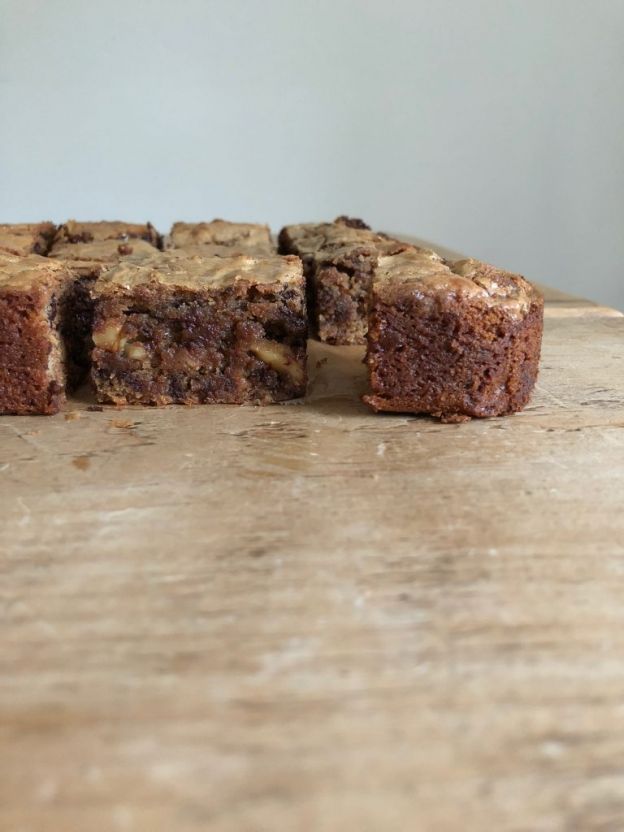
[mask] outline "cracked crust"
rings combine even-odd
[[[121,241],[133,239],[142,239],[158,248],[161,244],[161,236],[150,222],[142,224],[130,223],[119,221],[110,221],[82,222],[74,220],[69,220],[58,228],[54,237],[54,243],[85,243],[109,240],[117,240]]]
[[[276,248],[271,238],[269,226],[261,224],[239,223],[216,219],[209,222],[190,223],[182,222],[175,222],[165,242],[165,249],[182,249],[190,253],[208,256],[230,256],[242,254],[248,254],[256,256],[275,256]]]
[[[38,223],[6,224],[0,224],[0,251],[7,254],[22,255],[36,254],[45,255],[48,251],[55,232],[55,225],[50,222],[42,222]]]

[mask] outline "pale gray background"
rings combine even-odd
[[[269,221],[276,229],[285,222],[332,218],[340,212],[363,216],[375,227],[416,234],[524,273],[529,276],[624,308],[624,0],[281,0],[200,2],[196,0],[0,0],[0,220],[87,218],[151,219],[162,230],[174,219],[224,218]]]

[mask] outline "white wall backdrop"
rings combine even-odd
[[[520,271],[531,277],[624,308],[624,0],[228,0],[0,0],[0,221],[46,218],[150,218],[163,230],[174,219],[232,218],[269,221],[276,228],[285,222],[332,218],[340,212],[363,216],[376,227],[411,233]]]

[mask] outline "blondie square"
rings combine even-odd
[[[119,221],[107,221],[81,222],[74,220],[69,220],[57,229],[54,239],[54,243],[66,242],[71,243],[84,243],[111,240],[117,240],[121,241],[133,239],[142,239],[156,247],[161,247],[161,236],[151,223],[138,224]]]
[[[244,254],[255,256],[270,256],[276,254],[276,248],[271,239],[270,230],[268,225],[230,222],[217,219],[210,222],[189,223],[183,222],[175,222],[165,242],[166,249],[180,249],[192,254],[199,254],[205,256],[234,256]]]
[[[332,223],[290,225],[283,228],[278,236],[279,251],[284,254],[295,254],[302,259],[307,282],[308,306],[313,329],[321,340],[331,344],[363,344],[366,338],[368,297],[373,273],[378,257],[409,249],[409,245],[374,232],[361,220],[340,216]]]
[[[39,223],[7,224],[0,224],[0,251],[8,254],[23,255],[33,254],[46,255],[55,232],[55,225],[50,222],[41,222]]]
[[[247,255],[227,258],[190,256],[172,250],[137,265],[127,261],[103,273],[94,286],[95,310],[92,376],[99,401],[120,404],[145,404],[150,405],[222,403],[269,403],[304,396],[306,384],[306,342],[307,324],[304,285],[301,263],[297,257],[256,258]]]
[[[0,258],[0,414],[55,414],[63,404],[68,381],[66,356],[68,352],[61,333],[62,325],[73,283],[72,275],[62,264],[36,255],[20,256],[1,253]]]
[[[521,410],[527,404],[537,377],[543,325],[543,299],[534,287],[521,277],[472,259],[447,264],[435,252],[414,249],[380,258],[372,280],[368,329],[367,365],[370,391],[365,400],[375,411],[398,411],[430,414],[446,421],[460,421],[470,417],[498,416]]]

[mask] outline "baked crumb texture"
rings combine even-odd
[[[72,338],[66,345],[62,335],[63,325],[72,302],[73,278],[63,265],[36,255],[20,256],[0,253],[0,414],[52,414],[58,412],[65,400],[65,392],[72,382]]]
[[[447,263],[434,252],[414,248],[404,252],[380,258],[371,286],[367,356],[369,392],[364,399],[375,411],[395,411],[431,414],[447,422],[463,421],[468,418],[498,416],[519,411],[527,404],[537,377],[543,326],[543,299],[534,287],[521,277],[474,260]]]
[[[306,346],[307,324],[304,281],[300,259],[293,257],[258,258],[247,256],[225,258],[193,256],[172,250],[139,265],[127,261],[101,275],[94,286],[95,308],[92,376],[98,400],[103,403],[155,405],[221,403],[241,404],[246,403],[266,404],[304,396],[306,387]]]

